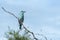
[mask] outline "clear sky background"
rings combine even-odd
[[[27,25],[27,28],[34,32],[36,34],[37,33],[41,33],[45,35],[45,37],[46,35],[48,39],[52,38],[54,40],[60,40],[60,0],[0,0],[0,40],[6,40],[4,36],[6,34],[4,34],[7,30],[8,32],[8,26],[12,27],[10,28],[13,29],[17,30],[18,28],[18,22],[14,17],[9,14],[4,12],[1,8],[2,6],[7,10],[13,13],[17,16],[18,16],[21,10],[25,10],[26,11],[25,16],[25,18],[24,23],[26,27]]]

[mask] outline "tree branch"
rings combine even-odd
[[[23,23],[21,24],[23,24],[23,28],[28,32],[32,34],[32,35],[35,40],[39,40],[35,37],[34,33],[29,30],[25,27]],[[19,21],[19,18],[12,13],[4,9],[4,7],[2,7],[3,10],[7,13],[8,13],[13,16]],[[44,36],[46,39],[46,40],[48,39]]]
[[[40,33],[36,34],[37,35],[39,35],[43,37],[47,40],[48,40],[47,37],[42,34],[38,34]]]
[[[1,8],[7,13],[8,13],[13,16],[17,19],[19,18],[12,13],[4,9],[6,8],[2,7]]]
[[[33,32],[29,31],[23,24],[23,28],[28,32],[31,33],[35,40],[38,40],[35,36]]]

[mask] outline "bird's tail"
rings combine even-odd
[[[19,29],[22,29],[22,24],[18,25],[20,26]]]

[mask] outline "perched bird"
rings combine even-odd
[[[19,15],[20,15],[19,18],[18,23],[19,21],[19,29],[22,29],[22,27],[24,20],[24,15],[25,11],[21,11]]]

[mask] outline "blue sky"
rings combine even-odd
[[[12,16],[4,12],[1,8],[3,6],[5,8],[7,8],[5,9],[13,13],[17,16],[18,16],[20,11],[23,10],[25,10],[26,11],[25,16],[24,24],[26,25],[28,29],[29,29],[35,33],[41,33],[45,35],[45,37],[46,35],[48,39],[52,38],[54,40],[60,40],[60,0],[0,0],[0,40],[7,40],[4,38],[4,34],[7,30],[8,32],[8,26],[9,26],[13,29],[17,30],[18,28],[18,21]]]

